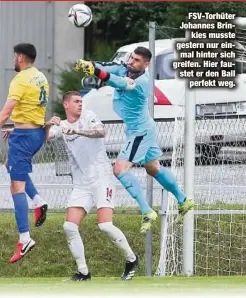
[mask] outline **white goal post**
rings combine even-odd
[[[245,174],[246,160],[246,108],[246,100],[237,103],[232,101],[229,91],[218,89],[214,95],[215,103],[218,96],[224,100],[219,104],[205,103],[201,104],[201,96],[211,96],[206,94],[204,89],[192,92],[188,91],[183,105],[183,115],[175,120],[175,127],[173,135],[172,171],[176,177],[179,185],[189,196],[193,197],[196,203],[195,210],[186,216],[183,226],[177,226],[175,222],[177,214],[177,206],[175,198],[164,191],[162,205],[160,213],[162,218],[160,243],[160,256],[155,275],[157,276],[184,275],[246,275],[246,178]],[[246,83],[241,85],[236,91],[231,91],[235,99],[245,96]],[[162,32],[164,38],[168,38],[168,28],[156,25],[156,29]],[[238,53],[241,58],[240,62],[243,66],[241,70],[245,69],[245,50]],[[246,30],[238,30],[240,37],[245,36]]]

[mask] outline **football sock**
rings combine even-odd
[[[44,204],[48,204],[42,199],[42,197],[38,194],[34,196],[32,200],[34,207],[40,207],[44,205]]]
[[[79,232],[78,225],[74,223],[66,221],[65,222],[63,226],[66,236],[68,244],[68,246],[74,259],[75,259],[78,269],[78,271],[85,275],[89,274],[88,273],[88,269],[85,258],[84,251],[84,247],[82,239]]]
[[[130,195],[136,200],[140,208],[142,214],[144,214],[149,212],[152,210],[148,204],[145,198],[139,182],[137,178],[131,173],[128,171],[123,172],[117,176],[118,179],[125,188]]]
[[[32,201],[34,205],[34,207],[39,207],[45,204],[47,204],[46,203],[39,194],[31,179],[29,175],[26,181],[25,191]]]
[[[173,194],[176,198],[179,204],[181,204],[183,203],[185,199],[185,195],[184,194],[180,189],[173,174],[167,169],[163,167],[160,167],[159,172],[155,175],[153,176],[163,187],[165,189]]]
[[[33,183],[29,175],[28,175],[26,180],[25,191],[30,198],[33,199],[35,196],[36,194],[37,196],[38,192]]]
[[[107,234],[116,246],[122,250],[127,261],[132,262],[136,260],[136,257],[128,243],[128,242],[125,236],[122,231],[115,226],[114,226],[112,222],[106,222],[102,223],[99,223],[98,225],[99,229]]]
[[[19,242],[24,243],[24,244],[28,242],[29,242],[30,238],[30,233],[28,232],[24,232],[26,233],[20,233],[19,238]]]
[[[17,193],[12,195],[14,204],[15,212],[15,216],[18,229],[19,233],[24,233],[29,231],[29,224],[28,215],[29,209],[25,193]]]

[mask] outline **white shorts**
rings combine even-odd
[[[73,207],[83,207],[88,214],[94,205],[97,209],[104,208],[114,208],[115,186],[111,177],[107,179],[106,177],[95,183],[91,184],[86,187],[82,187],[74,186],[74,187],[68,199],[66,208]]]

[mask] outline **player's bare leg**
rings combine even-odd
[[[69,249],[72,255],[75,260],[77,265],[78,272],[72,275],[72,280],[77,281],[87,281],[91,279],[91,275],[88,269],[85,258],[84,249],[84,245],[81,237],[79,231],[79,225],[86,215],[85,209],[80,207],[69,207],[66,211],[66,220],[63,226],[66,236],[68,244]]]
[[[186,213],[190,210],[194,208],[194,200],[186,197],[179,187],[173,174],[167,169],[161,166],[158,160],[153,160],[148,163],[145,166],[147,173],[155,178],[163,187],[165,189],[170,192],[176,197],[178,204],[179,215],[177,221],[178,224],[181,224]]]
[[[139,263],[139,259],[137,255],[135,255],[130,246],[125,236],[121,230],[114,225],[112,221],[113,213],[113,209],[111,208],[101,208],[97,210],[98,226],[100,230],[106,233],[114,244],[122,251],[124,255],[126,260],[125,269],[121,277],[122,280],[129,280],[133,278],[134,276]]]
[[[28,209],[28,205],[25,192],[25,181],[16,181],[12,180],[11,183],[11,191],[14,203],[16,221],[19,232],[19,240],[16,247],[16,251],[15,253],[10,260],[10,263],[14,263],[18,261],[22,258],[30,251],[34,248],[35,244],[35,242],[30,236],[29,229],[28,214],[29,210]]]

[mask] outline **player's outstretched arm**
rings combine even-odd
[[[100,69],[106,72],[117,75],[119,74],[119,70],[123,67],[125,67],[123,65],[114,63],[115,62],[96,62],[88,61],[81,59],[80,59],[76,62],[75,67],[75,69],[78,71],[82,72],[87,76],[94,76],[97,69],[100,70]]]
[[[121,70],[123,66],[124,67],[122,64],[118,64],[114,62],[93,62],[95,67],[99,69],[101,69],[111,74],[113,74],[118,75],[120,70]]]
[[[82,72],[87,76],[95,76],[97,77],[106,84],[112,87],[121,89],[126,90],[133,90],[136,86],[135,82],[132,78],[118,76],[112,73],[110,73],[104,70],[97,67],[91,61],[87,61],[80,59],[82,60],[78,60],[75,66],[75,69]]]
[[[68,135],[78,135],[90,138],[104,138],[106,134],[105,127],[104,129],[103,125],[98,125],[92,129],[85,130],[83,129],[77,129],[65,128],[61,131],[65,134]]]
[[[16,104],[16,101],[8,98],[3,108],[0,113],[0,128],[4,127],[3,126],[9,118]]]
[[[121,77],[111,74],[110,75],[107,81],[105,81],[105,84],[112,87],[124,90],[132,90],[136,88],[136,82],[132,79],[128,77]]]
[[[98,78],[102,85],[105,84],[112,87],[124,90],[131,90],[135,89],[136,85],[136,82],[132,79],[128,77],[124,77],[115,75],[116,74],[109,73],[101,69],[95,68],[94,68],[93,72],[96,77]]]

